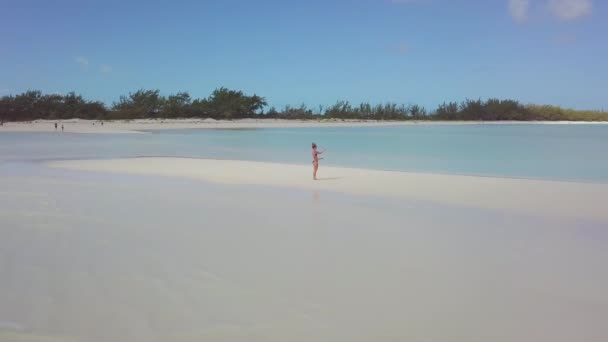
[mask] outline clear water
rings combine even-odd
[[[299,164],[310,164],[310,145],[312,140],[328,150],[321,165],[357,167],[390,170],[514,177],[598,182],[608,182],[608,125],[420,125],[400,127],[253,129],[225,130],[176,130],[150,132],[146,134],[97,135],[91,134],[0,133],[0,161],[69,158],[101,158],[147,156],[174,156],[283,162]]]

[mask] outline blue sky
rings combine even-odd
[[[582,109],[608,109],[608,1],[588,0],[339,0],[280,1],[276,0],[173,1],[0,0],[0,95],[19,93],[28,89],[39,89],[44,92],[63,93],[73,90],[91,99],[100,99],[109,104],[121,95],[140,88],[159,89],[164,95],[187,90],[195,97],[205,97],[216,87],[224,86],[265,96],[271,104],[281,107],[286,104],[331,104],[338,100],[381,102],[418,103],[431,109],[443,101],[493,97],[517,99],[526,103],[547,103]]]

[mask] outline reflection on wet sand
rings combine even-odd
[[[76,179],[67,177],[15,177],[0,179],[0,341],[473,341],[602,341],[608,334],[608,314],[607,233],[594,222],[562,221],[466,208],[315,192],[293,191],[211,185],[200,182],[148,177],[118,177],[110,181],[93,177]]]

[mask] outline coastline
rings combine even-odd
[[[100,125],[101,121],[95,120],[71,119],[67,120],[37,120],[30,122],[6,122],[0,128],[0,133],[5,132],[38,132],[42,133],[55,132],[54,123],[59,122],[64,124],[66,133],[104,133],[108,134],[129,133],[140,133],[148,131],[190,129],[251,129],[274,128],[311,128],[334,127],[382,127],[424,125],[608,125],[608,122],[572,121],[425,121],[381,121],[339,120],[332,119],[322,120],[295,120],[273,119],[241,119],[229,121],[225,120],[201,119],[148,119],[103,121],[104,125]]]
[[[53,168],[81,171],[169,177],[191,179],[214,183],[233,185],[247,185],[297,189],[316,192],[320,191],[421,201],[473,208],[511,212],[527,215],[573,219],[585,219],[608,222],[608,213],[602,206],[608,199],[608,184],[585,183],[486,177],[398,172],[322,166],[319,173],[320,181],[311,181],[311,171],[308,166],[261,162],[183,158],[143,157],[119,159],[54,161],[46,164]]]

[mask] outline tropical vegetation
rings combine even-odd
[[[241,91],[224,88],[217,88],[208,97],[193,99],[187,91],[165,96],[158,90],[139,90],[120,97],[118,101],[109,106],[100,101],[90,101],[73,92],[64,95],[43,93],[35,90],[0,98],[0,121],[30,121],[39,119],[56,120],[77,118],[99,120],[122,120],[156,118],[206,118],[230,120],[244,118],[266,118],[312,120],[330,119],[345,120],[401,120],[496,121],[512,120],[517,121],[608,121],[608,112],[565,109],[557,106],[522,104],[514,100],[487,99],[467,100],[460,103],[454,102],[443,103],[432,111],[415,104],[400,104],[392,103],[378,104],[362,103],[355,106],[347,101],[341,101],[329,106],[320,106],[314,109],[303,104],[299,106],[286,106],[279,110],[274,107],[269,107],[265,98],[257,95],[247,95]]]

